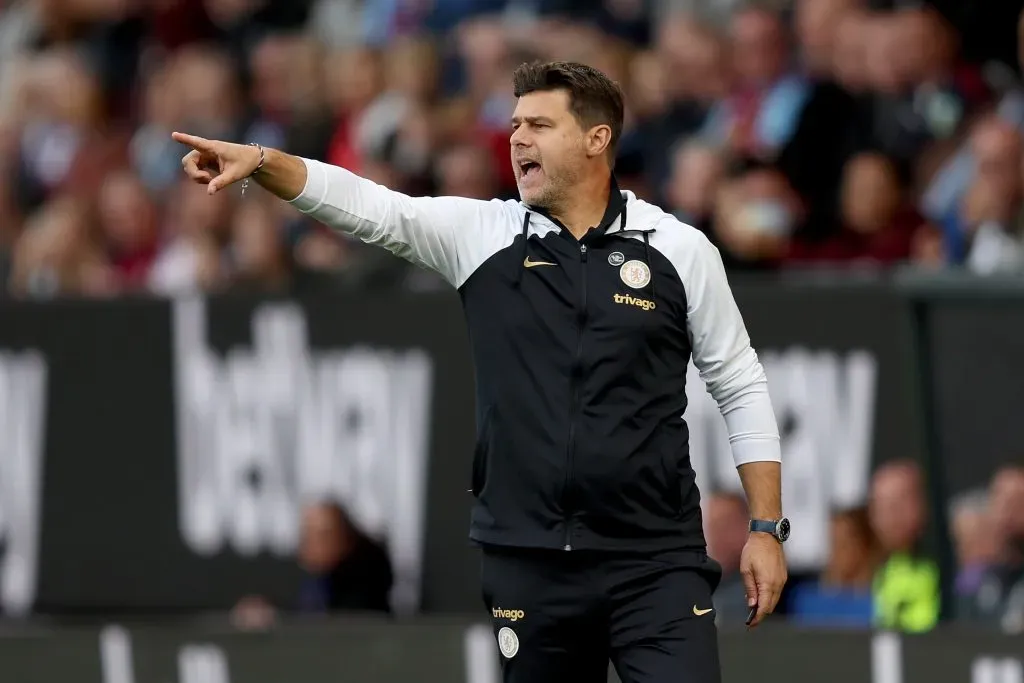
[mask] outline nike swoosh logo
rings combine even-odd
[[[531,261],[528,256],[523,263],[524,267],[529,268],[540,266],[554,266],[557,264],[553,263],[540,261]]]
[[[693,607],[693,614],[697,616],[702,616],[711,612],[713,608],[702,609],[698,609],[698,608],[695,604]]]

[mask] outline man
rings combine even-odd
[[[610,169],[624,120],[621,90],[599,71],[574,63],[522,65],[513,76],[517,104],[512,124],[511,157],[522,201],[413,198],[382,188],[343,169],[274,151],[175,134],[174,138],[195,148],[182,160],[187,174],[213,193],[248,177],[318,220],[437,272],[461,292],[476,367],[479,428],[470,489],[475,498],[470,537],[482,547],[483,598],[492,614],[506,683],[593,682],[606,680],[609,657],[625,683],[717,683],[720,673],[711,596],[721,571],[706,555],[697,490],[688,454],[684,378],[691,354],[726,420],[753,521],[741,564],[749,606],[756,607],[755,625],[772,612],[787,575],[781,545],[790,530],[781,513],[779,439],[763,373],[729,289],[719,255],[702,234],[618,187]]]
[[[996,624],[1006,633],[1019,634],[1024,632],[1024,467],[1017,465],[1008,465],[999,469],[993,477],[990,488],[990,518],[988,522],[998,541],[999,547],[994,560],[985,569],[974,594],[966,607],[965,616],[990,624]]]
[[[932,559],[922,554],[920,548],[925,530],[926,506],[923,475],[917,463],[910,461],[895,461],[882,466],[874,475],[870,490],[869,514],[872,527],[887,557],[873,581],[874,618],[877,627],[916,633],[929,631],[936,625],[940,612],[940,580],[938,567]]]
[[[303,509],[298,559],[304,574],[295,608],[304,613],[326,613],[339,611],[390,612],[390,594],[393,583],[393,571],[386,548],[358,527],[344,508],[334,501],[322,501],[308,505]],[[263,596],[247,596],[238,603],[232,615],[236,624],[243,628],[266,628],[275,618],[275,608]]]

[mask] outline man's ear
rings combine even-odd
[[[588,157],[597,157],[605,154],[610,146],[612,133],[610,126],[606,124],[602,124],[592,127],[586,134],[586,149]]]

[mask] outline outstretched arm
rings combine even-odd
[[[369,244],[378,245],[407,260],[434,270],[457,288],[501,245],[506,209],[502,202],[473,200],[459,197],[415,198],[386,188],[336,166],[294,156],[273,149],[210,140],[175,132],[174,139],[193,148],[182,160],[187,175],[196,182],[207,185],[210,194],[249,178],[276,196],[293,204],[297,209],[331,228],[353,236]]]

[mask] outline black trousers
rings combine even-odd
[[[484,601],[490,613],[501,656],[503,683],[607,683],[609,659],[623,683],[720,683],[721,677],[715,619],[711,597],[721,577],[721,567],[703,554],[676,552],[649,555],[488,547],[483,549],[481,575]]]

